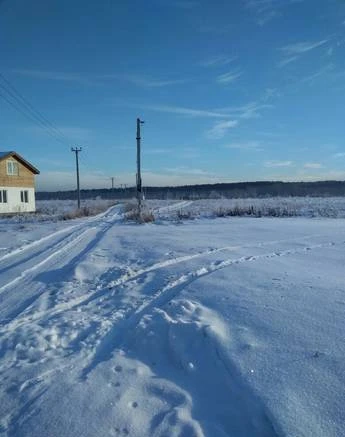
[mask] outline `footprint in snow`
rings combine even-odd
[[[116,367],[115,365],[114,371],[117,372],[121,372],[122,370],[122,366],[118,365]]]
[[[216,267],[220,265],[223,261],[224,260],[218,260],[214,262],[213,265],[214,266]]]
[[[129,430],[128,432],[127,428],[123,428],[122,431],[120,428],[116,428],[112,431],[116,433],[112,435],[117,435],[129,435]]]

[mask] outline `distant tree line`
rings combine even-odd
[[[192,185],[165,187],[145,187],[144,191],[146,199],[194,200],[192,199],[219,198],[253,198],[276,197],[276,196],[285,197],[295,196],[300,197],[308,196],[313,197],[318,197],[345,196],[345,181],[294,182],[265,182],[258,182],[224,183],[214,184]],[[97,189],[81,190],[81,198],[86,199],[99,197],[105,199],[126,199],[134,197],[136,194],[135,187],[127,187],[129,188]],[[39,200],[43,200],[58,199],[63,200],[76,198],[76,191],[57,191],[55,192],[37,192],[35,197]]]

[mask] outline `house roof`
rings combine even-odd
[[[35,174],[39,174],[40,173],[38,169],[36,168],[22,157],[17,153],[15,151],[11,151],[3,152],[0,151],[0,160],[2,160],[9,157],[14,157],[26,167],[30,170]]]

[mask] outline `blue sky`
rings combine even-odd
[[[345,0],[132,0],[91,0],[0,0],[0,72],[38,110],[52,123],[65,138],[59,143],[41,127],[27,119],[1,98],[5,94],[4,81],[0,77],[0,150],[16,150],[42,171],[37,181],[39,189],[65,189],[75,187],[73,146],[81,145],[81,183],[83,188],[111,187],[110,177],[115,176],[115,184],[135,184],[136,117],[143,118],[143,185],[227,182],[233,181],[345,179]]]

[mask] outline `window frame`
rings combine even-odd
[[[8,203],[8,199],[7,190],[2,190],[4,189],[0,190],[0,203],[6,203],[6,204]]]
[[[19,176],[19,167],[18,162],[12,159],[10,159],[6,161],[7,167],[7,175],[10,176]]]
[[[21,203],[29,203],[29,191],[27,190],[21,190],[20,193],[20,197]]]

